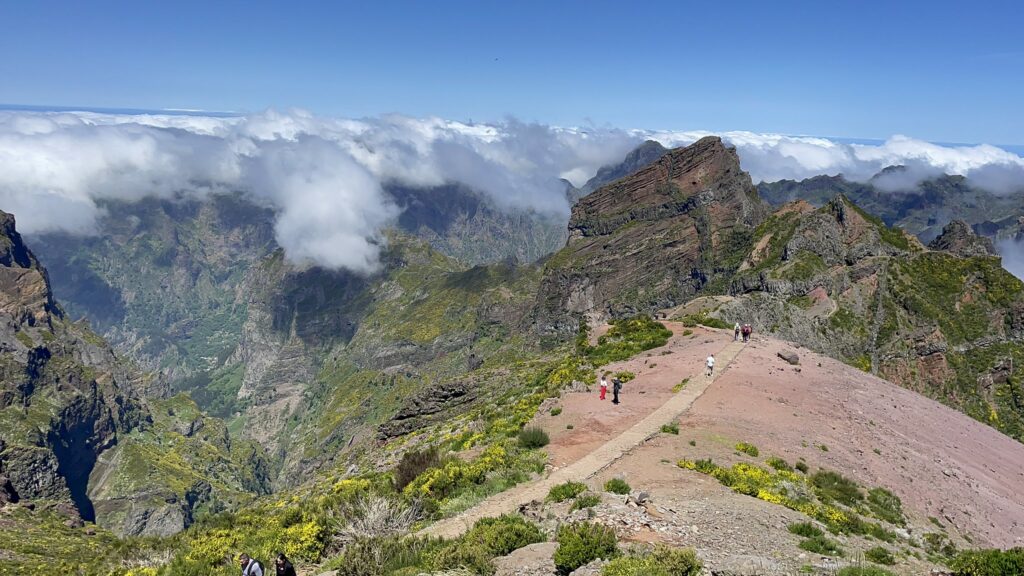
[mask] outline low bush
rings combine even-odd
[[[538,427],[530,427],[520,431],[518,435],[518,440],[521,447],[525,449],[535,449],[543,447],[549,444],[550,439],[547,433],[542,429]]]
[[[693,549],[686,549],[672,548],[663,545],[659,545],[652,551],[651,555],[666,572],[670,576],[695,576],[700,573],[703,567],[702,563]]]
[[[688,377],[674,385],[672,389],[673,393],[677,393],[684,389],[689,382],[690,378]]]
[[[828,556],[842,556],[843,552],[838,543],[823,536],[816,536],[804,540],[799,543],[800,548],[810,552]]]
[[[584,494],[575,498],[570,510],[580,510],[593,507],[600,503],[601,501],[600,497],[594,494]]]
[[[661,432],[663,433],[677,435],[679,434],[679,426],[677,422],[670,422],[672,423],[665,424],[661,426]]]
[[[631,488],[627,482],[619,478],[614,478],[607,481],[604,485],[604,491],[622,495],[629,494]]]
[[[906,521],[902,509],[901,499],[891,492],[883,488],[874,488],[868,492],[867,505],[872,514],[877,518],[895,525],[904,525]]]
[[[950,563],[950,567],[957,576],[999,576],[1013,574],[1024,574],[1024,548],[1019,547],[1006,550],[977,550],[960,552]]]
[[[417,477],[424,472],[429,469],[440,465],[441,459],[436,448],[430,448],[423,450],[405,452],[393,470],[394,484],[397,490],[401,491]]]
[[[890,566],[897,562],[889,550],[882,546],[878,546],[867,550],[864,553],[864,557],[868,560],[874,563]]]
[[[702,564],[692,549],[680,549],[659,545],[651,551],[630,554],[613,559],[602,569],[601,576],[697,576],[702,568]]]
[[[553,416],[557,416],[561,414],[563,410],[561,407],[556,407],[550,410],[550,415]]]
[[[836,472],[832,471],[821,470],[810,476],[810,480],[819,499],[826,503],[834,501],[847,506],[853,507],[857,505],[863,500],[863,496],[856,482],[847,478]]]
[[[751,444],[744,442],[740,442],[735,445],[735,449],[739,452],[746,454],[752,457],[756,457],[759,455],[759,451],[757,447]]]
[[[796,535],[808,538],[820,537],[825,535],[824,534],[821,529],[808,522],[801,523],[791,524],[788,527],[788,531]]]
[[[561,526],[557,534],[558,547],[554,554],[554,562],[559,574],[567,575],[582,566],[596,559],[612,559],[618,555],[617,541],[614,531],[610,528],[597,524],[583,522]]]
[[[572,499],[587,490],[586,485],[580,482],[569,481],[552,487],[547,496],[545,501],[558,503]]]
[[[434,570],[446,570],[465,568],[476,574],[489,575],[494,573],[492,558],[507,555],[518,549],[531,544],[545,541],[545,537],[538,527],[519,516],[511,515],[504,515],[497,518],[487,518],[479,520],[468,532],[458,539],[446,543],[435,553],[427,564]]]
[[[793,469],[784,459],[774,456],[767,458],[766,463],[776,470],[783,471],[792,472]]]
[[[809,468],[806,462],[800,461],[795,464],[794,468],[798,471],[804,474],[808,474]]]

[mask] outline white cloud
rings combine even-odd
[[[163,114],[119,115],[84,113],[0,112],[0,208],[15,213],[23,231],[31,233],[59,229],[85,233],[92,230],[99,212],[97,201],[107,198],[134,199],[149,195],[167,196],[184,191],[200,195],[213,190],[240,189],[278,209],[277,238],[291,259],[365,272],[376,268],[382,230],[398,213],[382,187],[391,182],[420,187],[455,182],[473,187],[502,207],[568,215],[561,177],[581,185],[603,165],[616,162],[641,141],[650,137],[670,146],[686,145],[709,133],[561,128],[509,120],[484,126],[434,118],[391,116],[363,119],[327,118],[299,111],[270,111],[234,118]],[[880,145],[843,144],[826,139],[728,131],[721,136],[737,148],[743,165],[756,181],[841,173],[865,181],[887,166],[899,164],[909,167],[891,188],[940,172],[963,174],[979,185],[1000,192],[1024,189],[1024,158],[991,146],[946,147],[897,136]]]
[[[891,174],[881,180],[881,186],[892,190],[911,186],[942,173],[964,175],[974,184],[999,194],[1024,191],[1024,158],[1002,149],[989,145],[965,146],[945,146],[897,135],[878,145],[841,143],[821,138],[735,132],[720,133],[724,141],[736,147],[744,167],[756,181],[798,180],[822,174],[833,175],[842,174],[854,181],[867,181],[887,167],[901,165],[908,169],[901,174]],[[667,146],[685,145],[711,133],[705,132],[677,132],[655,131],[648,135]]]
[[[1018,278],[1024,281],[1024,239],[1005,239],[996,244],[997,249],[1002,258],[1003,267]]]

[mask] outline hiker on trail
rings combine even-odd
[[[605,400],[608,386],[607,377],[607,373],[601,375],[600,382],[600,400]]]
[[[710,377],[712,376],[715,362],[714,354],[710,354],[706,361],[707,371],[707,376]]]
[[[276,576],[296,576],[296,572],[292,564],[285,555],[284,553],[279,553],[275,560]]]
[[[263,566],[258,561],[251,559],[249,555],[243,552],[239,557],[239,559],[242,571],[242,576],[264,576]]]
[[[741,329],[740,324],[737,322],[734,327],[734,342],[738,340],[739,340]]]
[[[750,337],[752,332],[752,327],[748,324],[744,324],[742,328],[743,343],[749,342]]]
[[[619,394],[621,390],[622,386],[622,381],[617,377],[613,377],[613,404],[619,404]]]

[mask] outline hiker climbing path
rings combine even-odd
[[[552,472],[546,477],[530,483],[523,484],[491,497],[454,517],[439,521],[425,528],[421,533],[430,536],[452,538],[461,535],[480,519],[515,512],[523,505],[535,500],[543,500],[553,486],[569,481],[585,481],[606,468],[660,432],[661,426],[666,423],[678,419],[730,365],[743,349],[743,342],[729,342],[716,356],[716,367],[713,376],[708,377],[702,369],[683,389],[641,420],[620,434],[578,460]]]

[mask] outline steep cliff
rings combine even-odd
[[[580,315],[600,318],[652,311],[681,303],[712,282],[724,280],[737,267],[750,242],[752,231],[767,215],[766,205],[760,200],[748,174],[741,170],[735,149],[727,148],[718,137],[707,137],[686,148],[675,149],[634,174],[607,185],[584,197],[573,209],[569,225],[570,236],[566,247],[547,260],[537,308],[537,328],[543,333],[567,333],[575,330]]]
[[[70,322],[53,298],[47,274],[16,232],[12,215],[0,213],[0,438],[0,486],[5,486],[5,500],[38,502],[57,509],[74,520],[94,521],[121,534],[171,534],[189,525],[194,509],[219,501],[235,500],[249,493],[264,490],[260,472],[249,474],[244,465],[259,468],[259,456],[252,446],[232,447],[225,434],[210,436],[191,434],[192,442],[176,442],[172,431],[181,425],[182,414],[154,413],[139,392],[150,388],[150,379],[116,356],[108,345],[85,326]],[[213,429],[216,424],[193,415],[189,418]],[[217,462],[225,463],[216,471]]]

